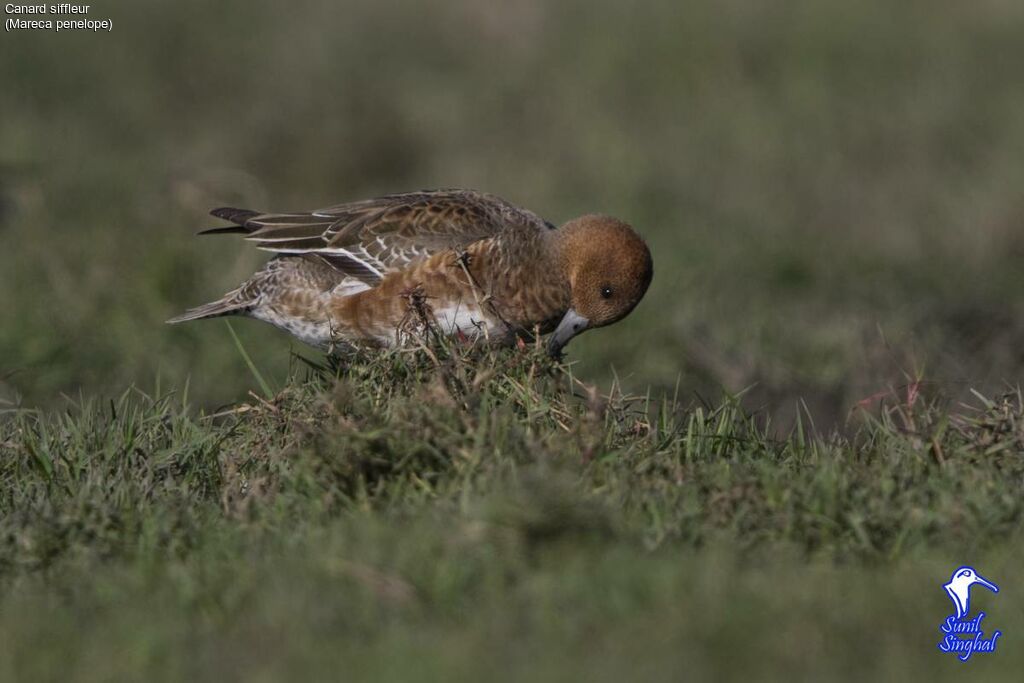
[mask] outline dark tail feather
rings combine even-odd
[[[233,233],[238,234],[248,234],[251,230],[243,226],[237,225],[232,225],[230,226],[226,226],[207,229],[197,232],[196,235],[221,234],[229,234]]]
[[[214,216],[231,222],[241,226],[245,224],[245,222],[254,217],[260,215],[260,212],[249,210],[230,207],[221,207],[211,211],[210,214]]]
[[[214,234],[247,234],[253,232],[256,228],[245,227],[248,220],[261,214],[256,211],[227,207],[222,207],[210,211],[211,215],[234,223],[234,225],[228,226],[211,228],[198,232],[199,235]]]
[[[250,303],[222,299],[217,301],[211,302],[188,310],[182,314],[166,321],[169,324],[175,324],[195,320],[241,314],[245,313],[250,307]]]

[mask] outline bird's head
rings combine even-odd
[[[639,302],[649,287],[653,274],[653,265],[649,249],[643,240],[628,224],[611,217],[599,215],[587,215],[569,221],[558,232],[560,264],[570,289],[570,306],[550,339],[549,351],[556,356],[569,340],[585,330],[614,323],[629,314]]]

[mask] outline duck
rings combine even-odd
[[[497,196],[468,189],[442,189],[393,194],[308,212],[270,213],[227,207],[214,209],[210,214],[231,224],[200,231],[204,235],[237,234],[273,256],[259,271],[223,296],[166,321],[171,324],[229,316],[243,316],[271,323],[307,344],[332,353],[361,346],[400,347],[426,328],[466,341],[482,340],[491,345],[509,345],[550,333],[546,351],[558,358],[569,341],[584,331],[607,326],[624,318],[638,305],[653,279],[652,253],[641,236],[627,222],[602,214],[586,214],[558,226]]]

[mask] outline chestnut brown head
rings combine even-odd
[[[634,309],[649,287],[654,272],[650,251],[640,236],[627,224],[615,218],[599,215],[587,215],[569,221],[560,229],[561,255],[561,266],[571,289],[570,307],[549,340],[549,351],[556,356],[570,339],[585,330],[610,324],[622,319]]]

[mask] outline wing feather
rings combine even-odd
[[[213,214],[236,223],[260,249],[283,254],[315,254],[339,271],[373,286],[389,271],[403,268],[416,261],[443,250],[464,248],[472,243],[512,229],[542,232],[552,226],[532,213],[495,196],[468,190],[453,189],[413,192],[342,204],[306,213],[281,213],[265,214],[239,209],[217,209]]]

